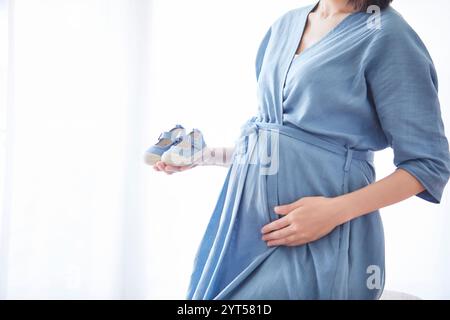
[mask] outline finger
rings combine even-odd
[[[165,171],[165,165],[162,161],[158,161],[156,164],[157,168],[161,171]]]
[[[262,233],[264,234],[269,233],[273,231],[281,229],[288,226],[290,223],[290,222],[287,216],[282,218],[281,218],[274,221],[264,226],[261,230]]]
[[[293,237],[292,235],[287,237],[275,240],[270,241],[266,244],[270,247],[279,246],[289,246],[293,245],[295,240],[294,235]]]
[[[301,206],[303,202],[302,199],[300,199],[292,203],[275,207],[274,209],[275,213],[281,215],[285,215],[297,208]]]
[[[185,171],[192,168],[196,166],[197,165],[183,166],[178,166],[166,165],[166,170],[173,172],[180,172]]]
[[[195,167],[196,167],[195,163],[194,165],[188,166],[179,167],[179,171],[183,171],[194,168]]]
[[[156,171],[162,171],[158,168],[159,167],[155,165],[157,164],[153,165],[153,169]]]
[[[170,165],[166,165],[165,167],[165,171],[168,172],[176,172],[180,171],[180,169],[181,167],[174,166]]]
[[[164,173],[171,174],[172,174],[178,171],[179,170],[177,170],[174,168],[168,165],[165,165],[164,171],[166,172]]]
[[[282,229],[271,232],[263,235],[262,240],[267,241],[265,242],[270,241],[282,239],[294,234],[294,231],[292,227],[290,226],[289,226]]]
[[[160,170],[167,174],[169,174],[169,175],[173,173],[173,171],[171,170],[169,170],[168,165],[162,162],[157,166],[161,169]]]

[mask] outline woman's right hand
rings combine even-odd
[[[175,166],[159,161],[153,166],[154,170],[168,174],[172,174],[178,172],[182,172],[193,168],[197,166],[213,166],[230,167],[234,151],[234,147],[212,148],[208,147],[203,150],[204,153],[203,156],[200,160],[193,164],[188,166]]]
[[[155,171],[163,172],[169,175],[170,175],[177,172],[182,172],[195,167],[197,166],[196,164],[188,166],[173,166],[165,163],[161,161],[158,161],[153,167]]]

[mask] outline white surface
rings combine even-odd
[[[147,296],[150,285],[147,275],[150,270],[144,257],[149,251],[144,206],[142,202],[143,189],[141,179],[144,167],[142,159],[144,146],[141,121],[145,116],[147,105],[147,53],[148,9],[146,1],[130,0],[48,0],[42,1],[16,0],[12,17],[13,55],[10,66],[15,78],[11,88],[14,102],[9,111],[7,145],[10,179],[6,182],[7,196],[5,210],[0,217],[6,224],[1,235],[0,269],[0,298],[123,298]]]
[[[411,295],[406,293],[394,291],[390,291],[386,290],[387,291],[384,291],[380,299],[381,300],[421,300],[419,297]]]

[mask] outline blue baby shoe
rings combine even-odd
[[[163,153],[161,159],[164,163],[175,166],[188,166],[196,164],[200,162],[203,158],[204,154],[204,149],[207,147],[202,134],[199,129],[193,129],[190,133],[181,137],[179,141],[170,147],[170,149]]]
[[[145,153],[144,159],[147,164],[152,166],[161,160],[161,156],[162,156],[164,152],[168,151],[172,146],[180,142],[182,138],[185,134],[185,130],[182,125],[177,125],[169,131],[161,133],[156,144],[150,147]]]

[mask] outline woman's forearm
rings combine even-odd
[[[377,182],[353,192],[340,196],[332,198],[320,196],[304,197],[292,203],[285,204],[274,208],[275,213],[281,217],[265,225],[261,230],[263,240],[267,242],[268,246],[276,246],[280,245],[293,246],[301,245],[315,241],[330,233],[337,226],[386,206],[399,202],[419,193],[425,189],[411,174],[399,168],[391,175]]]
[[[406,171],[398,168],[395,172],[377,182],[355,191],[332,199],[341,213],[339,217],[341,224],[351,220],[377,210],[402,201],[424,191],[424,187],[416,178]]]

